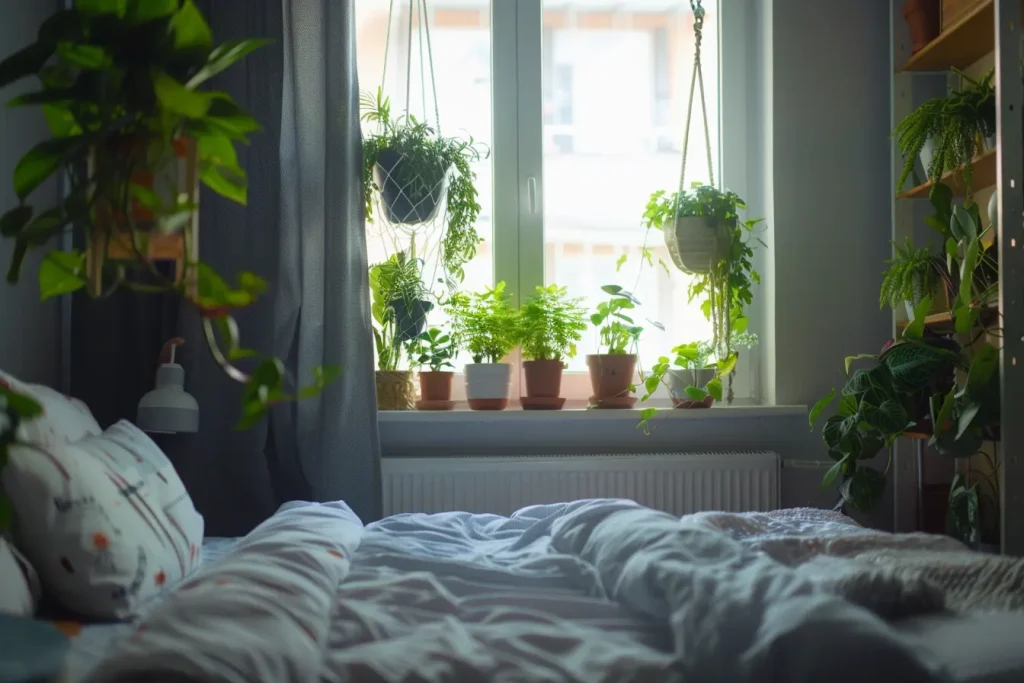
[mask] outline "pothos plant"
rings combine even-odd
[[[156,232],[177,231],[198,207],[185,191],[161,197],[139,177],[164,176],[177,157],[183,140],[195,141],[199,179],[207,188],[244,205],[247,183],[234,146],[261,128],[227,93],[203,89],[210,79],[269,41],[253,38],[214,46],[211,30],[192,0],[78,0],[72,9],[58,11],[41,25],[35,42],[0,61],[0,87],[35,76],[40,89],[15,97],[8,106],[41,106],[52,137],[35,145],[19,161],[14,172],[14,188],[20,203],[0,216],[0,236],[15,243],[6,281],[18,283],[27,252],[48,247],[55,236],[70,230],[73,243],[94,244],[94,233],[104,225],[128,236],[131,255],[104,262],[99,287],[87,277],[87,254],[76,249],[50,251],[42,261],[38,278],[43,299],[82,290],[92,297],[106,297],[118,289],[175,294],[200,312],[207,344],[215,360],[229,377],[244,384],[241,429],[260,421],[272,404],[314,395],[341,370],[335,367],[316,368],[312,385],[289,391],[284,366],[277,358],[262,358],[249,373],[235,363],[261,355],[241,346],[232,310],[253,305],[267,284],[253,273],[243,272],[232,286],[205,263],[185,261],[186,272],[172,281],[148,260],[144,246],[149,236],[135,221],[141,207],[154,217]],[[33,400],[3,388],[0,397],[6,419],[0,425],[0,469],[16,439],[17,424],[40,413]],[[58,173],[66,183],[62,201],[48,207],[33,204],[33,192]]]
[[[661,356],[648,373],[640,372],[645,392],[640,402],[648,402],[661,385],[671,389],[666,377],[673,371],[690,371],[715,368],[715,375],[705,386],[687,385],[684,390],[687,398],[694,401],[703,401],[709,395],[721,402],[723,394],[722,377],[728,376],[735,368],[737,357],[736,353],[720,361],[712,361],[715,354],[713,347],[706,342],[691,342],[674,347],[671,351],[672,357]],[[657,408],[649,407],[641,410],[640,419],[637,428],[648,432],[650,420],[654,419],[659,412]]]
[[[492,288],[486,288],[480,292],[469,294],[455,293],[448,307],[453,316],[453,325],[456,336],[465,346],[475,363],[498,363],[516,346],[519,336],[519,313],[511,306],[509,294],[505,290],[505,284],[502,280]]]
[[[764,219],[741,219],[739,212],[746,209],[746,204],[736,193],[695,182],[690,190],[668,194],[661,190],[651,194],[643,215],[643,222],[648,231],[652,228],[663,230],[678,217],[705,217],[713,220],[723,242],[720,246],[721,258],[705,273],[694,273],[688,289],[689,301],[701,300],[701,311],[712,324],[712,341],[717,357],[727,359],[735,355],[734,334],[745,332],[750,324],[745,312],[753,300],[753,287],[760,283],[760,274],[753,268],[754,242],[767,246],[755,233]],[[732,387],[733,373],[729,373],[728,402],[732,403]]]
[[[440,136],[434,128],[410,115],[393,116],[389,99],[379,87],[375,94],[365,93],[361,96],[362,120],[378,125],[378,131],[363,138],[363,179],[367,222],[375,222],[375,198],[381,197],[386,212],[393,212],[388,218],[395,222],[424,222],[431,219],[438,203],[443,199],[446,207],[444,234],[440,246],[441,262],[446,272],[461,280],[464,276],[464,264],[472,260],[482,239],[475,227],[481,208],[475,186],[476,175],[470,164],[488,156],[488,148],[471,137],[467,140]],[[398,202],[404,207],[396,210]]]
[[[591,324],[597,329],[599,340],[599,349],[609,355],[620,355],[635,353],[643,327],[636,324],[633,317],[625,312],[635,309],[639,302],[632,294],[618,285],[603,285],[600,290],[609,295],[609,299],[598,304],[595,311],[590,317]]]
[[[830,457],[835,461],[821,483],[826,489],[839,479],[842,502],[855,510],[870,511],[884,493],[894,442],[910,430],[929,434],[929,443],[938,453],[956,458],[968,458],[979,452],[984,441],[994,438],[1000,419],[998,374],[999,352],[989,341],[980,341],[986,329],[976,327],[980,320],[975,276],[983,232],[978,230],[973,211],[955,205],[950,220],[957,224],[949,229],[962,237],[953,260],[959,267],[960,282],[952,312],[956,330],[977,335],[963,347],[955,339],[931,333],[925,326],[925,318],[933,303],[927,296],[915,308],[914,319],[904,330],[901,340],[887,343],[879,354],[864,354],[846,358],[847,375],[854,363],[870,359],[874,366],[856,370],[843,387],[836,411],[825,423],[821,433]],[[837,396],[834,389],[814,405],[809,416],[811,427]],[[867,462],[884,450],[888,455],[884,472]]]
[[[519,312],[520,338],[519,342],[524,358],[532,360],[562,360],[576,356],[576,346],[586,329],[586,310],[582,307],[583,298],[569,296],[566,287],[550,286],[537,286],[535,294],[526,301]]]

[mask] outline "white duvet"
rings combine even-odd
[[[800,517],[697,515],[681,519],[625,501],[598,500],[527,508],[509,518],[461,513],[395,516],[367,527],[342,503],[288,505],[245,538],[226,557],[189,580],[145,617],[138,629],[92,672],[91,681],[184,680],[209,682],[440,681],[661,681],[786,682],[945,681],[945,675],[880,616],[890,610],[872,602],[892,588],[881,575],[865,600],[863,580],[850,589],[829,561],[822,564],[822,543],[842,543],[860,532],[842,518],[819,520],[814,540],[801,533]],[[918,595],[889,597],[881,603],[917,604],[920,612],[942,606],[925,587]]]

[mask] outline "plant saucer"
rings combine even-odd
[[[630,395],[628,396],[597,397],[591,396],[589,399],[589,406],[593,408],[604,409],[630,409],[634,407],[638,399],[636,396]]]
[[[416,409],[422,411],[450,411],[455,409],[455,402],[450,400],[416,400],[415,405]]]
[[[520,403],[523,410],[561,410],[567,399],[562,397],[520,397]]]

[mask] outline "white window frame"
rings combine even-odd
[[[543,84],[542,80],[543,0],[492,0],[490,8],[492,51],[492,139],[494,196],[492,250],[494,280],[505,282],[516,306],[544,280]],[[719,35],[719,94],[720,112],[718,149],[721,186],[730,188],[744,198],[748,198],[748,125],[747,93],[748,75],[747,38],[750,0],[705,0],[705,5],[717,4]],[[587,373],[565,373],[562,394],[570,398],[566,407],[583,407],[589,384]],[[736,394],[741,397],[736,403],[759,403],[761,396],[756,385],[757,371],[737,376]],[[757,291],[748,313],[752,330],[763,339],[762,292]],[[520,396],[520,372],[516,372],[511,390],[512,398]],[[663,388],[650,404],[665,405],[669,399]],[[764,356],[760,346],[752,352],[757,363]],[[508,360],[520,368],[518,354]],[[515,187],[515,192],[496,190]],[[751,214],[757,214],[757,207],[751,207]],[[515,87],[502,87],[511,82]]]

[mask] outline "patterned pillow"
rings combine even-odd
[[[0,370],[0,384],[36,400],[42,407],[43,413],[39,418],[21,423],[18,432],[18,439],[23,442],[45,447],[57,443],[73,442],[88,436],[100,434],[102,430],[84,403],[45,386],[22,382]]]
[[[204,524],[170,462],[151,439],[129,422],[121,421],[103,433],[71,443],[53,442],[40,448],[14,447],[1,483],[14,504],[16,541],[41,577],[46,594],[68,608],[86,616],[102,618],[129,618],[144,603],[198,568]]]

